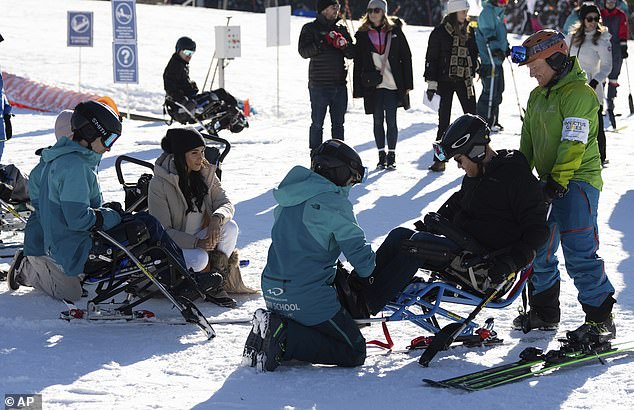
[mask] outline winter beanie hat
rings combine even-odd
[[[368,4],[367,9],[379,8],[383,10],[384,14],[387,15],[387,2],[384,0],[370,0]]]
[[[338,0],[317,0],[317,13],[320,13],[327,8],[332,5],[334,5],[339,4]]]
[[[177,128],[169,129],[161,142],[161,147],[167,154],[182,154],[201,146],[205,146],[205,142],[201,134],[193,128],[189,127],[185,128]]]
[[[584,20],[586,16],[590,13],[595,13],[599,16],[601,16],[600,10],[599,9],[596,5],[592,4],[583,4],[579,10],[578,14],[580,20]]]
[[[447,9],[446,13],[447,15],[460,11],[466,11],[470,8],[469,4],[467,0],[449,0],[447,3]]]

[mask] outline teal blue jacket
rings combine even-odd
[[[32,206],[34,210],[29,217],[25,229],[24,244],[23,251],[25,256],[45,256],[43,232],[39,216],[39,194],[40,190],[41,174],[45,166],[45,162],[40,157],[40,161],[32,170],[29,175],[28,187],[29,197]]]
[[[348,198],[350,187],[339,187],[327,179],[301,166],[295,166],[272,193],[279,205],[275,209],[275,220],[271,235],[272,242],[269,250],[267,263],[262,274],[262,291],[268,308],[308,326],[316,325],[333,317],[341,307],[333,285],[338,257],[342,252],[361,277],[371,276],[375,266],[375,255],[353,213],[352,205]]]
[[[101,155],[67,138],[61,138],[54,146],[42,151],[42,159],[44,166],[39,177],[39,192],[37,192],[39,206],[37,210],[43,233],[43,248],[46,254],[50,256],[60,265],[67,276],[77,276],[82,272],[92,246],[91,231],[97,220],[95,209],[99,209],[103,217],[103,230],[107,230],[119,224],[121,219],[117,212],[109,208],[101,208],[102,198],[97,176],[97,169]]]
[[[478,27],[476,31],[476,41],[482,65],[492,65],[487,48],[487,44],[491,52],[498,49],[505,52],[509,46],[507,39],[507,32],[504,20],[504,8],[500,7],[496,7],[487,1],[482,7],[482,11],[478,18],[477,23]],[[493,59],[496,66],[501,66],[505,58],[500,58],[494,57]]]

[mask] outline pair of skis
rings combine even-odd
[[[544,353],[540,349],[532,347],[524,350],[520,355],[519,361],[440,381],[436,381],[429,379],[422,379],[427,384],[435,387],[454,388],[469,391],[479,391],[554,372],[560,369],[575,365],[588,364],[597,360],[605,364],[605,358],[626,355],[634,352],[634,340],[615,343],[605,342],[597,343],[591,346],[582,346],[574,344],[567,340],[562,340],[562,348]]]

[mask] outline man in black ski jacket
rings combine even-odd
[[[451,268],[460,268],[470,254],[465,252],[465,238],[472,238],[472,249],[478,249],[478,256],[489,256],[478,265],[474,281],[466,271],[458,270],[462,281],[483,294],[488,289],[500,283],[511,273],[517,273],[533,259],[537,250],[547,240],[549,232],[546,222],[546,207],[539,182],[533,175],[526,159],[522,153],[516,150],[493,150],[490,145],[490,129],[483,118],[472,114],[465,114],[452,123],[441,139],[433,144],[436,156],[442,161],[454,160],[465,173],[460,190],[454,193],[441,207],[432,219],[445,220],[449,229],[438,229],[427,222],[416,224],[420,232],[411,231],[411,240],[418,242],[417,248],[431,250],[445,249],[450,254],[460,254],[451,263]],[[392,277],[388,279],[376,278],[372,287],[405,286],[409,279],[406,274],[400,278]],[[422,265],[433,264],[432,260],[423,260]],[[377,269],[380,263],[377,255]],[[459,235],[449,235],[453,231]],[[368,300],[375,299],[371,294]],[[402,254],[398,258],[407,258]]]
[[[347,107],[348,98],[346,84],[347,71],[344,62],[344,57],[350,59],[354,58],[354,48],[351,37],[345,25],[339,23],[339,12],[340,6],[337,0],[317,0],[317,18],[313,21],[304,25],[301,31],[298,44],[299,54],[304,58],[309,58],[309,89],[311,104],[311,124],[309,134],[309,146],[311,151],[322,144],[323,136],[323,125],[327,108],[330,112],[332,138],[344,140],[344,118]]]

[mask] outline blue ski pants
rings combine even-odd
[[[534,273],[531,280],[534,287],[533,294],[537,294],[551,288],[560,278],[559,263],[556,253],[561,243],[567,272],[573,280],[578,292],[578,300],[583,304],[599,307],[608,296],[615,291],[604,270],[604,262],[597,254],[599,243],[597,220],[597,210],[599,198],[599,190],[586,182],[575,180],[571,180],[568,185],[568,192],[563,198],[553,201],[552,208],[548,222],[550,233],[549,239],[543,247],[539,249],[533,265]]]

